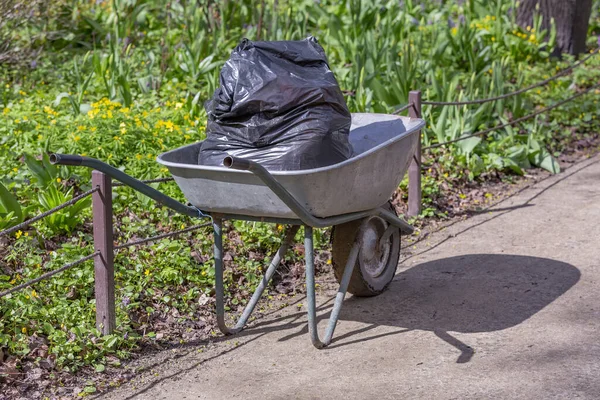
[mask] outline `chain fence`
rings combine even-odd
[[[593,90],[600,89],[600,85],[595,85],[566,99],[527,115],[506,123],[500,124],[495,126],[478,132],[440,143],[438,143],[428,146],[422,148],[422,150],[432,149],[454,143],[474,137],[486,135],[491,132],[504,128],[508,126],[512,126],[558,107],[586,94]]]
[[[161,178],[157,178],[145,180],[140,181],[145,184],[154,183],[160,183],[174,181],[174,177],[165,177]],[[127,186],[120,182],[113,182],[111,187],[118,187]]]
[[[115,246],[114,249],[115,251],[134,246],[139,246],[151,242],[171,237],[177,236],[181,234],[193,231],[211,225],[211,223],[205,223],[196,225],[176,231],[163,234],[155,236],[134,241],[128,242]]]
[[[405,105],[394,111],[393,114],[400,114],[401,112],[405,111],[411,107],[415,106],[414,105],[413,103],[409,103]]]
[[[565,75],[574,69],[578,67],[594,56],[600,53],[595,51],[574,64],[562,70],[553,76],[537,83],[521,89],[505,94],[494,97],[476,100],[458,101],[451,102],[433,101],[423,101],[422,105],[441,106],[456,106],[480,104],[501,100],[515,96],[545,85]]]
[[[23,283],[8,289],[4,291],[0,292],[0,298],[4,297],[10,294],[25,288],[33,285],[41,281],[49,278],[92,259],[100,253],[97,250],[96,252],[70,263],[66,264],[61,267],[57,269],[43,274],[36,278]]]
[[[23,229],[42,219],[76,203],[80,200],[98,191],[98,187],[97,187],[83,193],[60,205],[55,207],[32,218],[28,220],[0,232],[0,237],[6,236]]]
[[[100,250],[95,252],[70,263],[66,264],[59,268],[45,273],[36,278],[10,288],[0,292],[0,298],[33,285],[41,281],[52,277],[92,259],[100,254]],[[25,228],[40,220],[76,203],[80,200],[96,192],[100,189],[96,187],[81,194],[62,204],[10,228],[0,232],[0,237],[5,236]],[[129,247],[141,245],[190,232],[210,225],[210,223],[203,223],[179,230],[142,239],[121,244],[114,247],[113,251],[117,251]],[[144,181],[145,183],[162,182],[173,180],[172,178],[160,178]],[[123,186],[121,185],[112,185],[115,186]]]

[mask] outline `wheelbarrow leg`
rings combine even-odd
[[[294,239],[295,236],[300,226],[293,226],[287,229],[284,240],[276,253],[262,279],[238,321],[233,328],[227,326],[225,320],[224,286],[223,277],[223,249],[222,226],[222,220],[215,218],[213,219],[214,239],[215,282],[216,298],[216,310],[218,326],[222,333],[227,334],[234,334],[240,332],[246,324],[255,307],[277,268]]]
[[[358,256],[359,246],[356,240],[352,246],[336,297],[323,341],[320,340],[317,328],[316,313],[315,278],[314,262],[313,227],[305,226],[305,251],[306,273],[306,281],[308,308],[308,325],[312,343],[316,348],[320,349],[325,347],[331,343],[333,335],[339,316],[341,308],[350,280],[356,260]]]

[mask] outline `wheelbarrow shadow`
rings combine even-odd
[[[580,278],[580,271],[572,265],[550,259],[515,255],[475,254],[441,259],[420,264],[398,273],[386,291],[378,296],[370,298],[347,297],[341,312],[340,320],[361,322],[369,326],[334,338],[331,348],[374,339],[378,337],[414,330],[430,331],[462,352],[457,363],[469,362],[475,351],[454,337],[448,332],[471,333],[497,331],[513,327],[532,317],[576,284]],[[346,339],[372,329],[378,326],[395,326],[401,330],[346,342]],[[301,331],[279,339],[284,341],[307,331],[304,327]],[[321,315],[320,320],[329,316]]]

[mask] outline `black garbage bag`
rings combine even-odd
[[[323,49],[313,37],[298,41],[253,42],[244,38],[235,49],[221,71],[220,86],[205,106],[208,116],[207,135],[199,154],[199,165],[221,165],[227,154],[256,161],[269,170],[293,170],[317,168],[337,163],[349,158],[353,152],[348,140],[351,116],[334,75],[330,69]]]

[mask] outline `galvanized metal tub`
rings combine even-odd
[[[274,178],[290,192],[312,215],[322,218],[376,208],[386,203],[396,189],[407,170],[420,138],[418,134],[425,122],[421,119],[385,114],[373,114],[360,113],[352,115],[352,124],[349,138],[355,153],[351,159],[330,166],[307,170],[270,172]],[[161,154],[157,162],[167,167],[189,202],[201,210],[206,212],[244,215],[258,217],[298,218],[258,177],[249,172],[220,167],[197,165],[198,155],[202,141]]]

